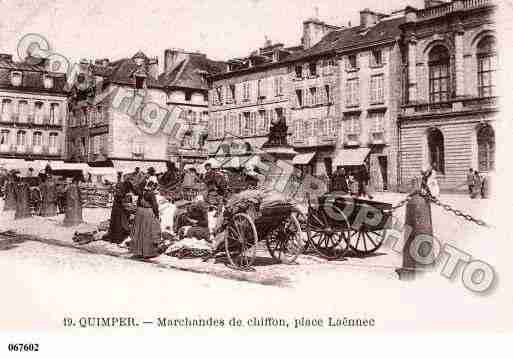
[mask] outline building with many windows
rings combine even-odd
[[[285,48],[283,44],[273,44],[267,40],[264,46],[247,57],[228,60],[225,71],[210,77],[211,84],[209,109],[210,113],[209,132],[208,138],[209,154],[221,156],[245,155],[256,152],[267,140],[271,122],[283,118],[290,123],[288,90],[289,86],[288,68],[285,62],[286,58],[302,48],[296,47]]]
[[[450,2],[427,1],[424,9],[406,8],[406,22],[401,26],[404,43],[404,61],[406,69],[404,76],[404,102],[399,119],[400,140],[399,145],[400,154],[399,158],[400,180],[404,184],[417,175],[423,166],[431,165],[437,170],[441,189],[452,190],[460,188],[465,181],[469,168],[487,173],[495,169],[495,145],[494,124],[497,115],[496,88],[497,55],[494,16],[495,4],[490,0],[454,0]]]
[[[391,15],[379,14],[366,9],[360,12],[361,21],[358,26],[343,28],[331,27],[325,36],[313,46],[289,58],[289,73],[291,81],[290,96],[293,132],[292,141],[296,150],[303,155],[296,158],[295,163],[313,175],[330,175],[337,165],[349,168],[366,164],[370,171],[372,185],[378,190],[389,189],[396,186],[396,119],[400,101],[401,56],[399,39],[400,33],[399,26],[404,20],[401,14]]]
[[[65,74],[49,72],[44,61],[29,61],[17,62],[12,59],[12,55],[0,53],[0,162],[8,162],[13,159],[34,161],[33,168],[43,167],[50,160],[62,160],[66,155],[64,143],[67,125],[68,103]]]
[[[134,167],[147,168],[151,166],[158,170],[164,170],[166,160],[187,163],[205,162],[206,158],[204,147],[206,131],[208,124],[206,76],[219,70],[219,63],[207,59],[205,55],[185,52],[181,50],[166,50],[164,58],[164,72],[159,74],[158,60],[139,52],[132,57],[110,62],[107,58],[98,60],[93,63],[86,61],[81,62],[79,74],[75,80],[73,89],[68,146],[69,150],[69,159],[80,162],[86,162],[93,166],[103,166],[114,167],[123,171],[132,171]],[[177,119],[187,124],[182,128],[174,128]]]

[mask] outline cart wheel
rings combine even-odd
[[[349,234],[349,239],[348,243],[350,248],[358,255],[362,256],[373,253],[380,248],[384,240],[385,236],[385,230],[380,229],[371,231],[363,226],[360,230],[352,230]]]
[[[281,263],[290,264],[294,263],[305,247],[305,233],[302,229],[298,216],[302,214],[299,211],[293,210],[283,223],[269,233],[266,237],[266,245],[272,257]]]
[[[338,220],[337,228],[332,228],[325,217],[317,210],[310,207],[307,218],[306,229],[309,245],[321,256],[329,260],[335,260],[344,256],[348,249],[348,235],[350,226],[346,216],[341,212],[342,218]]]
[[[233,216],[227,228],[227,236],[225,240],[225,250],[229,261],[232,266],[238,268],[246,268],[251,266],[254,262],[256,254],[256,249],[258,242],[257,230],[253,221],[249,216],[243,213],[238,213]]]

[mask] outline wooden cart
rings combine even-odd
[[[328,193],[318,198],[318,204],[314,206],[308,199],[308,212],[305,225],[308,238],[308,244],[314,248],[317,253],[328,259],[337,259],[345,255],[349,249],[359,256],[364,256],[372,253],[379,249],[383,242],[385,234],[390,222],[392,205],[387,203],[367,200],[352,196],[333,193]]]

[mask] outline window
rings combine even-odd
[[[445,172],[444,149],[444,138],[442,133],[439,129],[433,128],[429,130],[427,140],[428,144],[429,162],[434,170],[443,174]]]
[[[146,78],[143,76],[135,76],[135,85],[136,89],[143,89],[144,87]]]
[[[478,89],[479,97],[488,97],[495,96],[496,77],[497,63],[495,38],[489,36],[482,39],[478,44],[477,49],[478,71]]]
[[[267,111],[263,110],[259,110],[259,130],[261,133],[267,131],[268,126],[267,121],[268,123],[268,118]]]
[[[137,138],[133,140],[132,147],[132,152],[134,155],[138,155],[140,156],[144,154],[144,142],[141,138]]]
[[[20,86],[22,82],[22,72],[17,71],[13,71],[12,73],[11,71],[11,84],[16,87]]]
[[[54,84],[54,82],[53,77],[50,76],[46,74],[44,75],[43,76],[43,84],[45,89],[49,89],[53,88]]]
[[[21,130],[17,132],[17,140],[16,142],[18,146],[25,146],[26,144],[26,132]]]
[[[371,133],[382,133],[384,129],[384,113],[382,112],[370,112],[369,115],[370,123]]]
[[[232,90],[232,86],[234,85],[229,85],[227,87],[226,85],[225,97],[226,99],[226,103],[233,103],[233,98],[234,98]]]
[[[346,86],[346,106],[359,106],[359,79],[352,79],[347,81]]]
[[[249,101],[250,97],[250,82],[244,82],[243,85],[243,100],[245,101]]]
[[[310,62],[309,65],[309,70],[310,76],[314,76],[313,77],[317,76],[317,62]]]
[[[372,104],[379,103],[383,103],[384,101],[384,77],[381,73],[381,75],[372,76],[371,78],[370,89],[370,101]]]
[[[251,112],[250,118],[249,133],[252,136],[256,135],[257,131],[257,112]]]
[[[323,70],[323,74],[326,75],[331,75],[334,71],[336,67],[336,60],[334,59],[329,59],[324,62]]]
[[[283,78],[282,76],[278,76],[274,78],[274,85],[275,95],[276,97],[284,95],[283,94]]]
[[[317,88],[313,87],[314,88],[310,88],[310,93],[311,105],[316,105],[320,102],[317,96]]]
[[[372,50],[371,53],[371,66],[379,66],[383,64],[382,50]]]
[[[50,149],[57,149],[58,145],[58,133],[53,132],[49,134],[49,142],[48,144]],[[97,138],[95,137],[94,137],[92,138]]]
[[[35,102],[34,107],[34,111],[35,123],[38,124],[42,124],[43,122],[43,103],[41,102]]]
[[[50,106],[50,123],[54,125],[60,124],[59,123],[59,104],[52,103]],[[93,117],[96,117],[95,114],[96,113],[92,113]],[[95,110],[93,107],[91,110]],[[92,119],[95,120],[95,119],[96,118]]]
[[[332,102],[330,85],[325,85],[324,89],[325,91],[325,100],[327,104],[333,103]]]
[[[351,55],[348,55],[347,60],[347,66],[345,66],[349,69],[357,69],[358,66],[357,55],[355,54]]]
[[[8,130],[1,130],[0,133],[0,145],[9,145],[9,137],[10,131]]]
[[[11,109],[12,102],[8,99],[4,99],[3,101],[2,99],[2,104],[1,113],[2,121],[10,121]]]
[[[493,128],[489,125],[484,125],[479,127],[477,134],[478,154],[478,167],[480,172],[486,172],[494,170],[495,166],[495,137]]]
[[[345,121],[345,126],[344,131],[345,129],[346,134],[359,134],[361,129],[360,121],[360,117],[357,113],[353,115],[348,115]]]
[[[22,122],[27,122],[28,110],[28,102],[23,100],[18,102],[18,109],[19,121]]]
[[[297,78],[301,79],[302,77],[303,68],[302,65],[296,65],[295,68],[295,72],[296,78]]]
[[[216,92],[216,104],[220,105],[223,104],[223,87],[221,86],[217,86],[215,90]]]
[[[311,137],[314,135],[313,131],[313,127],[311,121],[309,120],[304,120],[303,123],[303,134],[302,132],[303,138],[309,137]]]
[[[42,133],[40,132],[34,132],[33,137],[33,146],[36,147],[42,146]]]
[[[449,100],[450,88],[450,83],[449,64],[450,66],[449,54],[447,50],[444,46],[438,45],[431,50],[429,54],[429,85],[430,103],[437,103]]]
[[[302,89],[297,89],[296,92],[296,107],[299,108],[303,107],[303,93]]]
[[[327,136],[328,132],[328,127],[327,119],[319,119],[317,120],[318,126],[318,130],[317,135],[323,136]]]
[[[230,97],[229,97],[232,102],[235,102],[236,94],[235,86],[236,85],[232,84],[227,87],[228,91]],[[227,95],[227,99],[228,101],[228,97]]]
[[[244,123],[243,132],[243,136],[248,136],[250,133],[251,126],[250,121],[251,112],[244,112],[243,115],[243,121],[244,119],[243,125]]]

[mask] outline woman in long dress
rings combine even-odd
[[[156,198],[156,191],[158,183],[155,177],[150,177],[141,194],[138,199],[137,210],[131,235],[130,250],[136,257],[141,257],[146,259],[159,256],[161,253],[159,246],[161,242],[161,229],[160,225],[158,204]]]
[[[131,201],[130,193],[135,193],[132,183],[125,176],[125,179],[119,182],[116,186],[110,220],[109,233],[108,237],[110,242],[121,244],[130,234],[130,226],[129,222],[130,214],[127,207],[128,202]]]
[[[66,204],[65,217],[63,222],[64,226],[75,226],[83,223],[82,204],[82,196],[80,191],[79,182],[79,177],[74,177],[72,183],[68,186],[66,194]]]

